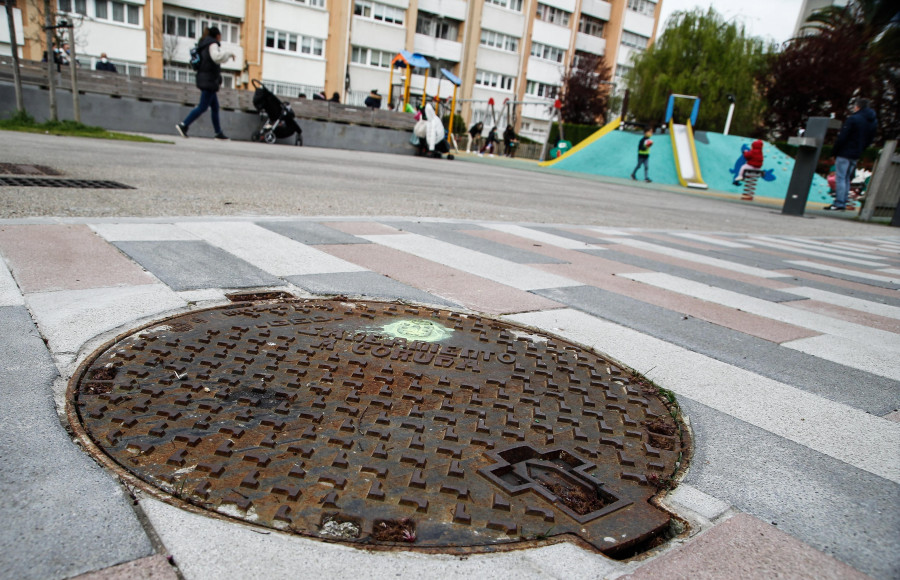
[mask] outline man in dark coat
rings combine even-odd
[[[833,148],[835,159],[835,202],[823,209],[833,211],[845,211],[851,182],[855,172],[857,163],[863,152],[874,140],[877,129],[877,118],[875,112],[869,108],[869,100],[860,98],[856,102],[854,106],[854,112],[844,123]]]
[[[101,58],[96,62],[95,70],[100,71],[106,71],[110,72],[117,73],[117,67],[113,63],[108,60],[106,53],[101,53]]]
[[[381,109],[382,98],[377,89],[373,89],[370,93],[366,98],[364,102],[365,106],[372,109]]]
[[[176,125],[176,129],[182,137],[187,137],[188,129],[193,122],[208,109],[211,109],[211,117],[216,139],[228,140],[222,131],[219,120],[219,105],[217,93],[222,83],[221,63],[236,57],[233,53],[225,51],[221,48],[221,31],[216,27],[210,27],[206,36],[197,44],[201,57],[200,66],[196,76],[196,85],[201,91],[201,96],[199,104],[188,115],[182,122]]]

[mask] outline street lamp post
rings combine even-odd
[[[728,94],[727,98],[730,103],[729,109],[724,130],[724,134],[727,135],[729,134],[731,124],[735,107],[735,98],[733,94]]]

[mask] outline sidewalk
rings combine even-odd
[[[713,223],[680,229],[452,218],[341,217],[327,217],[35,217],[0,221],[0,522],[0,578],[287,578],[291,577],[580,578],[897,578],[900,572],[900,372],[900,237],[891,229],[855,224],[863,234],[843,236],[725,233]],[[72,441],[65,416],[65,389],[78,364],[114,336],[166,316],[229,303],[224,294],[240,289],[280,290],[301,297],[332,295],[423,303],[478,313],[534,327],[605,353],[674,392],[694,434],[695,451],[685,478],[663,502],[690,524],[690,532],[636,559],[616,561],[566,542],[525,550],[463,556],[375,551],[316,541],[180,509],[121,482]],[[801,227],[828,230],[831,224],[807,221]]]

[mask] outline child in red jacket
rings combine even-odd
[[[746,162],[740,169],[732,185],[740,185],[743,179],[744,174],[747,169],[760,169],[763,164],[763,142],[760,140],[755,140],[752,144],[750,150],[742,152]]]

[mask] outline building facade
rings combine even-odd
[[[188,64],[189,52],[207,26],[216,26],[223,32],[222,46],[237,56],[222,66],[226,87],[249,88],[252,79],[260,79],[282,96],[338,95],[343,103],[360,105],[371,89],[395,96],[393,105],[404,91],[406,68],[394,68],[392,88],[391,63],[401,50],[419,53],[429,61],[430,69],[411,69],[409,90],[417,102],[421,96],[450,98],[454,86],[439,73],[443,68],[463,81],[457,95],[461,117],[470,124],[478,120],[505,126],[504,102],[516,103],[515,118],[520,134],[542,141],[549,132],[551,108],[565,71],[582,54],[603,55],[619,85],[635,54],[652,44],[663,0],[54,0],[57,18],[73,21],[79,62],[92,68],[101,53],[107,53],[120,72],[193,83],[194,75]],[[43,0],[20,0],[25,58],[40,59],[44,50],[41,35]]]

